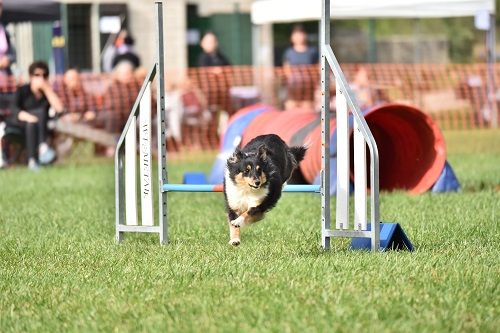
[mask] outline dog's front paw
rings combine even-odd
[[[237,246],[240,245],[241,241],[240,238],[236,237],[234,238],[232,238],[229,242],[229,244],[233,246]]]
[[[236,227],[240,227],[243,226],[244,222],[244,218],[243,216],[239,216],[239,217],[234,220],[233,220],[230,222],[232,226]]]

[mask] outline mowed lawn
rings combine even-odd
[[[71,160],[33,174],[22,167],[0,171],[0,332],[143,331],[180,332],[383,332],[499,332],[500,326],[500,131],[445,132],[448,145],[448,158],[463,185],[462,191],[458,193],[410,196],[405,193],[381,193],[381,214],[383,221],[399,221],[416,247],[416,252],[391,252],[377,253],[348,251],[348,240],[333,239],[331,251],[322,251],[320,245],[319,197],[309,194],[285,194],[277,206],[262,223],[244,229],[241,246],[236,248],[229,246],[222,194],[173,194],[169,195],[170,245],[161,247],[154,235],[127,235],[122,246],[114,243],[114,169],[111,160],[90,159],[78,153]],[[212,155],[204,155],[198,163],[193,156],[170,164],[170,177],[179,182],[185,170],[210,170]]]

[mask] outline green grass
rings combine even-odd
[[[172,194],[169,198],[171,222],[170,226],[171,244],[161,247],[154,235],[127,235],[123,245],[114,244],[114,201],[113,166],[110,160],[87,160],[81,156],[68,163],[45,169],[36,175],[20,168],[0,172],[0,332],[27,331],[102,331],[311,332],[317,331],[362,332],[447,332],[451,331],[497,332],[500,326],[500,234],[498,224],[500,220],[500,131],[495,131],[446,133],[450,161],[463,185],[463,191],[459,193],[410,196],[404,193],[382,193],[381,210],[383,221],[400,221],[416,247],[416,253],[400,252],[373,253],[347,251],[348,241],[334,239],[332,251],[320,250],[319,202],[317,196],[304,194],[286,194],[264,222],[243,230],[242,245],[236,249],[229,246],[222,195],[218,194]],[[192,158],[173,163],[170,174],[172,181],[179,181],[184,170],[210,170],[210,158],[206,156],[197,165]]]

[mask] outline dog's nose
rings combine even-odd
[[[254,182],[255,186],[258,186],[262,183],[258,180],[257,180]]]

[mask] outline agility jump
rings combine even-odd
[[[373,251],[380,251],[379,176],[379,157],[376,143],[350,88],[330,45],[330,0],[322,0],[322,7],[320,41],[321,59],[321,185],[285,185],[283,192],[312,192],[321,193],[321,236],[323,249],[329,249],[331,237],[348,237],[369,241],[369,247]],[[168,207],[167,202],[168,192],[222,192],[222,185],[169,184],[167,172],[167,155],[165,139],[166,125],[165,118],[164,55],[163,26],[163,2],[156,1],[157,59],[144,82],[118,142],[115,157],[116,234],[116,242],[121,242],[125,233],[130,232],[158,233],[161,245],[168,243]],[[336,207],[335,229],[331,227],[330,190],[330,127],[329,92],[331,71],[336,81],[337,170]],[[158,181],[152,180],[151,135],[151,85],[155,77],[157,86],[157,112]],[[349,146],[349,109],[353,115],[354,138],[353,142],[354,154],[354,223],[351,229],[349,213],[350,169]],[[137,186],[137,144],[139,145],[140,185],[140,207],[141,215],[140,224],[138,219]],[[366,146],[368,146],[370,161],[370,182],[369,219],[367,205],[367,185]],[[153,197],[157,192],[157,220],[155,224]],[[139,142],[137,142],[137,129],[139,133]]]

